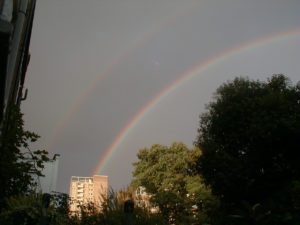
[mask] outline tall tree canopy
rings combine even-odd
[[[207,112],[200,116],[200,125],[196,142],[203,153],[198,162],[198,170],[203,176],[207,184],[211,185],[213,193],[220,197],[223,209],[231,219],[230,224],[234,224],[234,220],[239,224],[248,224],[252,223],[261,224],[299,224],[300,206],[300,147],[299,143],[300,131],[300,108],[299,87],[292,85],[287,77],[283,75],[273,75],[267,82],[253,81],[243,78],[237,78],[220,86],[215,93],[214,100],[207,107]]]
[[[195,172],[195,163],[202,153],[198,148],[189,149],[182,143],[173,143],[170,147],[156,144],[149,149],[141,149],[137,154],[139,161],[134,163],[135,169],[133,173],[134,179],[132,183],[135,187],[142,186],[146,188],[147,193],[151,194],[151,202],[156,206],[158,206],[160,211],[167,221],[172,221],[176,224],[191,223],[191,219],[199,219],[197,221],[208,222],[210,211],[217,203],[216,199],[212,196],[210,191],[204,184],[201,177]]]
[[[5,206],[5,198],[27,192],[27,191],[36,187],[34,176],[41,176],[44,162],[49,160],[48,153],[44,150],[30,151],[29,144],[36,141],[39,137],[36,133],[24,130],[24,122],[22,118],[23,115],[18,106],[10,106],[8,118],[4,122],[0,135],[0,209]]]

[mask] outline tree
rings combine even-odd
[[[11,225],[17,225],[28,224],[32,225],[45,224],[53,225],[71,225],[73,221],[69,217],[69,207],[68,203],[70,199],[68,195],[63,193],[55,192],[50,195],[51,196],[48,207],[44,208],[46,215],[42,216],[43,208],[43,201],[45,194],[39,193],[34,192],[36,191],[31,191],[26,193],[21,193],[17,195],[9,197],[7,200],[7,206],[0,214],[0,224]]]
[[[99,206],[92,203],[88,203],[80,206],[81,211],[80,216],[75,214],[71,214],[68,220],[61,224],[72,225],[96,225],[105,225],[109,224],[118,225],[127,224],[126,219],[126,215],[124,212],[124,202],[129,199],[134,200],[133,194],[133,190],[131,187],[126,190],[121,190],[117,192],[110,188],[107,195],[102,195],[103,203],[99,211]],[[160,215],[150,213],[150,211],[145,208],[139,207],[136,203],[132,214],[133,224],[138,225],[150,225],[154,224],[159,225],[165,225]]]
[[[0,220],[1,224],[14,225],[33,224],[39,224],[40,218],[41,218],[41,214],[42,196],[39,194],[32,192],[27,194],[21,193],[17,195],[11,197],[7,199],[7,205],[6,209],[3,209],[0,215]]]
[[[222,208],[229,219],[224,224],[248,224],[252,223],[259,224],[299,224],[300,206],[299,202],[300,194],[300,147],[299,143],[300,131],[300,97],[299,87],[291,85],[290,81],[283,75],[273,75],[267,82],[253,81],[243,78],[237,78],[220,86],[215,93],[214,100],[207,105],[207,112],[200,116],[200,126],[198,130],[198,136],[196,143],[203,153],[198,162],[198,170],[204,177],[206,184],[211,185],[213,193],[221,198]]]
[[[211,194],[209,189],[203,184],[202,179],[198,174],[195,174],[194,166],[196,161],[201,156],[201,151],[197,148],[189,149],[182,143],[174,143],[169,147],[156,144],[149,149],[145,148],[140,150],[137,155],[139,161],[134,163],[135,169],[133,173],[134,179],[131,184],[136,187],[143,186],[151,197],[150,201],[156,206],[158,206],[160,212],[168,223],[170,221],[174,224],[191,224],[194,219],[209,221],[209,214],[212,208],[212,206],[217,204],[216,200]]]
[[[52,210],[52,215],[50,214],[52,222],[55,224],[64,224],[64,225],[68,224],[69,220],[70,212],[69,204],[70,206],[71,199],[68,194],[59,192],[51,192],[50,205],[49,209],[50,208],[54,210]]]
[[[9,107],[9,111],[8,118],[4,121],[0,137],[0,202],[1,208],[5,206],[5,198],[19,195],[20,193],[24,193],[36,187],[34,176],[42,176],[43,163],[49,160],[46,150],[42,150],[30,151],[29,144],[36,141],[39,137],[38,135],[32,132],[24,130],[24,122],[22,118],[23,115],[20,111],[19,107],[13,105]]]

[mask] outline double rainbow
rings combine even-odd
[[[186,82],[194,77],[198,74],[230,57],[238,54],[250,49],[254,47],[259,47],[265,44],[282,40],[296,37],[300,35],[300,29],[291,30],[290,31],[266,37],[241,45],[239,45],[226,52],[219,54],[212,58],[189,70],[174,81],[164,89],[142,108],[130,121],[121,131],[106,151],[104,155],[93,172],[93,174],[97,174],[101,172],[105,166],[109,161],[113,154],[119,147],[128,135],[141,120],[146,116],[148,112],[175,90],[177,88],[182,85]]]

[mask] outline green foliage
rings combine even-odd
[[[300,166],[299,162],[300,154],[299,138],[300,134],[300,95],[299,88],[292,86],[287,78],[282,75],[274,75],[268,82],[252,81],[242,78],[237,78],[231,82],[227,82],[218,88],[214,97],[214,101],[207,106],[207,112],[200,116],[200,125],[196,142],[203,153],[198,162],[198,170],[204,177],[206,184],[210,185],[214,194],[220,197],[222,207],[219,212],[223,215],[219,221],[220,224],[299,224],[300,218],[300,190],[299,186],[300,174]]]
[[[42,176],[43,163],[49,160],[47,156],[48,153],[44,150],[30,151],[29,144],[36,141],[39,137],[37,134],[24,130],[24,122],[22,118],[23,115],[17,106],[10,106],[9,111],[8,118],[4,121],[0,138],[0,202],[1,208],[5,206],[5,198],[18,195],[19,194],[35,188],[35,183],[33,176]]]
[[[22,193],[11,197],[7,199],[7,208],[3,209],[0,215],[0,224],[13,225],[37,225],[41,224],[42,216],[42,194],[31,192],[26,194]],[[65,200],[66,194],[57,193],[52,195],[49,207],[45,210],[46,214],[45,218],[49,223],[49,225],[61,225],[66,224],[69,220],[68,216],[68,212],[62,210],[65,206]]]
[[[20,194],[16,196],[10,197],[7,202],[7,208],[2,212],[0,216],[0,220],[1,224],[12,225],[18,225],[16,224],[23,225],[38,224],[41,214],[41,208],[42,200],[41,196],[35,193],[31,193],[27,195],[23,194]]]
[[[67,224],[69,221],[69,214],[70,216],[69,208],[70,198],[68,194],[57,192],[52,192],[51,195],[51,201],[50,205],[53,209],[51,217],[51,221],[52,220],[54,224]]]
[[[71,225],[106,225],[110,224],[117,225],[121,225],[126,224],[126,219],[130,216],[134,225],[165,225],[160,215],[156,214],[152,214],[145,208],[138,207],[136,204],[132,215],[126,215],[124,212],[124,202],[129,199],[133,198],[132,189],[123,190],[116,192],[110,189],[107,196],[103,196],[104,202],[100,210],[96,205],[89,203],[91,204],[81,205],[81,216],[75,215],[71,216],[66,224]]]
[[[159,145],[154,145],[149,149],[145,148],[140,150],[137,155],[139,161],[134,163],[135,169],[133,173],[134,179],[131,184],[136,187],[142,186],[146,188],[146,192],[152,196],[150,200],[153,206],[159,206],[159,213],[163,215],[165,222],[170,222],[174,224],[189,224],[198,221],[206,222],[208,223],[210,219],[210,214],[212,210],[211,206],[213,205],[217,207],[218,203],[216,199],[211,194],[209,189],[204,184],[201,177],[196,172],[195,168],[196,162],[201,155],[201,151],[197,148],[189,149],[182,143],[173,143],[170,147]]]
[[[110,189],[108,194],[107,196],[103,196],[104,201],[102,207],[102,211],[99,215],[100,222],[101,221],[106,222],[106,224],[122,224],[125,219],[124,210],[124,203],[126,199],[129,194],[124,191],[120,192],[119,196],[118,197],[118,193],[111,189]]]
[[[105,225],[110,224],[119,225],[123,225],[127,217],[124,211],[124,202],[132,195],[131,190],[124,190],[117,193],[111,189],[108,195],[104,196],[104,203],[101,209],[97,206],[91,203],[80,206],[81,210],[80,216],[78,215],[70,214],[68,206],[69,198],[67,194],[59,193],[53,193],[51,196],[50,206],[46,210],[47,214],[46,219],[49,225]],[[42,218],[42,195],[34,192],[30,192],[26,194],[20,194],[16,196],[13,196],[7,199],[7,207],[0,213],[0,224],[11,225],[37,225],[41,224]],[[163,221],[160,215],[152,214],[146,209],[135,206],[134,212],[131,216],[132,220],[135,225],[164,225]]]

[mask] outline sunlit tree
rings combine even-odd
[[[210,190],[204,184],[201,177],[195,170],[195,163],[201,155],[201,151],[196,147],[191,149],[187,148],[183,143],[173,143],[170,147],[156,144],[149,149],[145,148],[140,150],[137,155],[139,161],[133,164],[135,168],[133,173],[134,179],[131,184],[136,187],[141,186],[145,188],[147,193],[151,195],[151,201],[153,205],[159,207],[159,212],[164,216],[165,221],[169,221],[175,224],[192,223],[198,220],[203,220],[203,222],[209,222],[211,210],[217,206],[217,201],[211,194]]]

